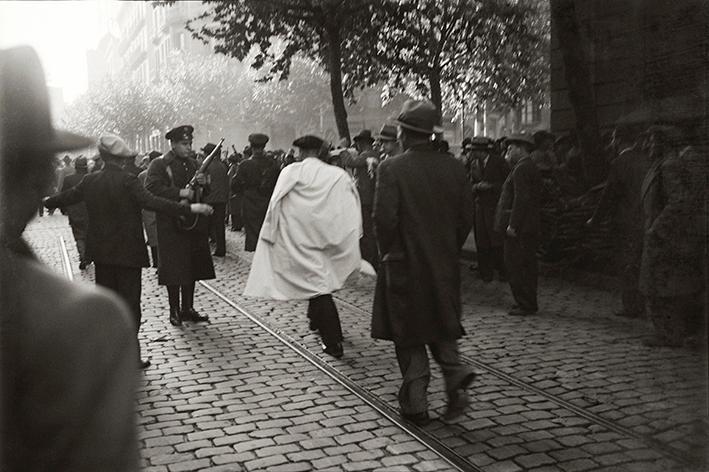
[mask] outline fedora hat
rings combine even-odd
[[[381,141],[393,141],[397,140],[397,131],[395,126],[388,124],[384,124],[376,137]]]
[[[36,150],[54,153],[82,149],[92,146],[94,142],[89,138],[63,130],[55,129],[52,125],[48,92],[46,86],[44,72],[36,52],[29,46],[21,46],[8,49],[0,50],[0,133],[4,139],[3,149],[16,151],[25,150]]]
[[[400,113],[393,123],[403,128],[411,130],[419,133],[428,134],[438,133],[444,131],[441,127],[437,125],[437,108],[429,101],[425,101],[407,100],[403,105]]]
[[[370,129],[362,129],[357,135],[353,137],[353,141],[357,141],[359,140],[373,142],[374,140]]]
[[[118,136],[110,134],[104,134],[99,138],[97,147],[101,156],[112,156],[118,158],[134,158],[138,153],[130,149],[128,145]]]
[[[533,147],[535,146],[535,142],[533,138],[529,134],[523,133],[519,133],[517,134],[513,134],[506,138],[506,143],[508,144],[519,143],[523,143]]]

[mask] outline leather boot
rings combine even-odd
[[[178,308],[170,308],[170,315],[169,319],[170,323],[174,326],[182,326],[182,321],[180,312]]]

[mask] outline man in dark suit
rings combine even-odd
[[[260,231],[268,208],[268,204],[279,175],[279,167],[276,161],[265,153],[265,146],[270,138],[264,134],[256,133],[248,136],[252,154],[250,158],[239,164],[231,183],[231,189],[233,193],[242,195],[242,212],[245,234],[245,251],[251,252],[255,251]]]
[[[156,197],[147,192],[135,176],[126,172],[122,165],[124,160],[134,158],[136,154],[118,136],[104,135],[99,139],[98,149],[105,166],[101,171],[87,175],[81,182],[67,191],[46,199],[44,203],[47,208],[54,208],[84,201],[91,222],[87,238],[87,249],[94,259],[96,284],[106,287],[118,293],[128,304],[135,318],[136,336],[141,322],[141,267],[148,267],[148,256],[142,228],[141,208],[146,208],[159,212],[164,212],[174,216],[195,213],[210,214],[212,208],[205,204],[184,204]],[[141,361],[141,368],[149,366],[149,360]]]
[[[474,230],[478,264],[478,272],[481,279],[486,282],[491,282],[493,278],[493,271],[497,270],[501,281],[506,281],[506,273],[503,257],[503,235],[495,229],[494,217],[502,186],[509,173],[509,169],[503,158],[494,153],[494,140],[484,137],[474,137],[470,143],[471,149],[468,175],[471,180],[473,192],[475,199],[475,217]]]
[[[449,403],[443,419],[453,419],[462,414],[469,403],[465,390],[475,377],[473,370],[460,362],[457,341],[464,333],[461,323],[460,272],[459,259],[462,247],[473,223],[473,198],[463,165],[453,157],[434,151],[430,136],[434,133],[437,114],[435,106],[429,102],[407,101],[395,123],[399,128],[399,138],[405,151],[382,162],[378,168],[374,205],[375,234],[382,261],[376,287],[372,323],[372,337],[394,341],[397,359],[403,378],[398,397],[402,416],[419,425],[429,422],[427,395],[430,373],[427,345],[443,373]]]
[[[199,218],[191,229],[180,228],[176,219],[168,215],[157,213],[157,222],[159,264],[158,271],[158,284],[167,286],[170,315],[169,320],[173,326],[181,326],[183,321],[203,322],[208,321],[208,317],[200,314],[193,308],[194,298],[195,280],[214,279],[215,275],[208,239],[208,219]],[[199,165],[192,155],[193,126],[183,125],[172,129],[164,136],[170,141],[171,150],[150,164],[145,186],[153,194],[175,201],[183,199],[191,200],[194,196],[194,192],[186,187],[197,172]],[[206,176],[202,174],[196,176],[198,185],[206,185]]]
[[[503,185],[496,213],[496,229],[505,233],[504,250],[504,257],[508,278],[515,304],[509,312],[510,315],[521,316],[533,314],[538,311],[537,294],[538,264],[536,254],[539,239],[540,225],[540,205],[542,182],[536,166],[530,156],[535,143],[531,137],[523,134],[517,134],[507,138],[507,150],[506,157],[512,169]]]

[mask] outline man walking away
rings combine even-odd
[[[79,269],[84,271],[91,262],[91,258],[87,253],[86,244],[86,240],[89,222],[86,206],[84,202],[80,202],[73,205],[68,206],[62,209],[68,216],[69,222],[76,245],[80,260]],[[74,162],[75,172],[65,177],[60,191],[63,192],[77,185],[84,177],[88,172],[88,162],[86,158],[82,156],[76,158]]]
[[[430,373],[427,345],[443,373],[448,401],[444,419],[451,420],[461,415],[469,403],[466,389],[475,377],[472,368],[460,362],[457,341],[464,333],[461,320],[460,273],[459,259],[464,242],[473,224],[473,196],[462,164],[453,157],[433,151],[431,139],[437,118],[436,107],[430,102],[406,101],[396,123],[404,152],[381,163],[378,170],[374,204],[375,235],[382,261],[376,284],[372,323],[372,337],[394,341],[397,359],[403,378],[398,397],[402,417],[422,426],[429,421],[427,395]]]
[[[210,192],[205,196],[204,201],[213,207],[214,212],[209,219],[209,230],[210,234],[214,239],[216,244],[214,256],[222,257],[226,256],[225,230],[225,219],[226,207],[229,195],[229,179],[226,168],[219,156],[221,156],[221,146],[215,158],[206,170],[208,177]],[[215,144],[209,142],[202,150],[205,156],[210,155],[215,148]]]

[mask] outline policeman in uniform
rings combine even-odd
[[[170,311],[170,323],[174,326],[181,326],[183,321],[208,321],[208,317],[200,315],[193,307],[195,281],[215,278],[215,274],[208,239],[208,219],[200,217],[193,228],[187,229],[175,218],[157,213],[158,249],[158,284],[167,286]],[[171,150],[153,161],[149,167],[145,185],[148,190],[156,195],[176,201],[195,198],[194,191],[186,187],[199,168],[198,163],[192,156],[193,127],[188,124],[171,129],[165,136],[170,142]],[[197,184],[206,185],[206,177],[198,174]]]
[[[269,139],[266,134],[255,133],[248,136],[252,154],[250,159],[243,161],[238,167],[231,184],[232,193],[242,195],[242,211],[245,233],[245,250],[249,252],[255,251],[260,231],[268,208],[268,204],[279,174],[279,167],[277,162],[265,153],[265,146]]]

